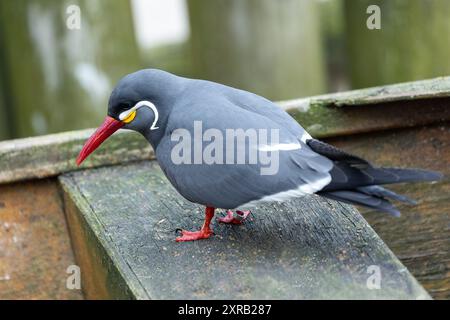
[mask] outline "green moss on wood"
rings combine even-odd
[[[84,143],[93,132],[92,130],[77,131],[32,138],[15,140],[0,142],[0,183],[5,183],[27,179],[48,177],[57,175],[61,173],[79,169],[76,165],[75,160]],[[154,157],[153,151],[147,141],[142,137],[136,133],[126,132],[119,132],[106,141],[98,150],[92,154],[80,168],[88,168],[102,165],[115,164],[145,159],[150,159]]]
[[[324,107],[335,106],[341,107],[348,106],[355,106],[371,104],[376,104],[400,101],[410,101],[420,99],[428,99],[435,98],[450,97],[450,76],[446,77],[441,77],[419,81],[415,81],[375,87],[323,95],[278,102],[284,109],[299,108],[307,112],[310,106],[320,106]]]

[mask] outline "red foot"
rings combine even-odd
[[[212,229],[210,228],[210,224],[212,219],[214,215],[215,208],[211,207],[206,207],[205,214],[205,220],[203,225],[200,231],[190,232],[192,231],[187,231],[183,230],[181,231],[182,235],[181,237],[177,237],[176,240],[178,242],[192,241],[209,238],[213,233]]]
[[[218,219],[219,222],[222,223],[239,225],[243,223],[243,221],[247,218],[250,213],[249,209],[245,211],[236,210],[236,213],[230,210],[226,211],[226,216]]]
[[[203,230],[197,231],[189,231],[183,230],[181,231],[182,235],[181,237],[177,237],[176,240],[177,242],[192,241],[209,238],[213,233],[212,229],[206,230],[201,229]]]

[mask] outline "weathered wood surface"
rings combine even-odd
[[[55,176],[61,173],[77,169],[75,160],[82,147],[85,142],[93,132],[93,128],[88,130],[76,131],[44,136],[0,142],[0,184],[29,179],[42,178]],[[122,131],[115,134],[110,138],[94,153],[88,158],[83,166],[85,168],[122,163],[133,161],[153,158],[153,151],[146,140],[136,133]]]
[[[69,290],[66,286],[66,279],[70,275],[66,273],[67,268],[75,263],[65,219],[62,201],[58,184],[56,180],[43,180],[4,186],[0,186],[0,300],[7,299],[83,299],[81,290]]]
[[[446,97],[450,97],[450,76],[448,77],[440,77],[432,79],[388,85],[356,90],[310,97],[291,100],[279,103],[286,109],[295,108],[306,108],[313,105],[330,106],[352,106],[368,104],[373,104],[397,101],[407,101],[419,99],[424,99]]]
[[[450,216],[450,126],[446,124],[420,128],[411,128],[402,130],[373,133],[369,135],[361,135],[328,139],[327,142],[371,160],[374,164],[386,166],[417,167],[440,171],[444,174],[444,179],[437,183],[425,183],[394,185],[388,187],[401,194],[405,194],[417,200],[418,206],[398,205],[403,215],[398,219],[391,220],[388,216],[361,208],[361,212],[379,235],[433,297],[437,299],[450,299],[450,234],[449,230]]]
[[[167,181],[155,161],[94,169],[66,174],[60,177],[65,194],[67,212],[75,253],[82,270],[84,290],[87,298],[108,298],[167,299],[190,298],[198,299],[215,298],[223,299],[272,298],[301,299],[343,299],[347,298],[364,299],[390,298],[411,299],[430,298],[427,294],[353,207],[313,196],[279,205],[270,204],[253,209],[252,220],[239,227],[213,223],[215,234],[211,239],[189,243],[174,242],[177,228],[195,229],[202,224],[203,208],[185,201]],[[381,290],[367,288],[368,266],[378,265],[382,274]]]
[[[284,108],[315,137],[319,138],[378,130],[415,126],[450,120],[450,77],[348,92],[282,102],[278,103]],[[74,161],[84,142],[93,130],[82,130],[40,137],[0,142],[0,184],[29,179],[55,176],[62,173],[78,169]],[[121,132],[111,138],[86,160],[83,168],[122,163],[153,158],[153,152],[147,142],[136,133]],[[350,106],[347,108],[337,108],[341,106]]]
[[[432,99],[401,101],[346,107],[312,105],[305,113],[302,108],[286,110],[312,135],[317,138],[322,138],[346,135],[353,135],[375,131],[404,128],[425,125],[447,121],[450,121],[450,98],[438,98]]]

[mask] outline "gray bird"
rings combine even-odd
[[[237,210],[234,214],[230,209],[250,207],[258,203],[270,201],[283,201],[313,193],[339,201],[361,205],[399,216],[399,212],[387,198],[411,204],[415,201],[379,186],[385,184],[419,181],[435,181],[442,177],[440,173],[417,169],[382,168],[374,166],[367,161],[313,138],[288,114],[272,102],[255,94],[209,81],[184,78],[157,69],[145,69],[128,75],[121,79],[111,94],[108,107],[108,115],[102,125],[86,143],[77,159],[78,165],[105,140],[120,128],[130,129],[141,133],[153,147],[158,162],[168,179],[180,194],[188,200],[206,206],[205,221],[200,231],[183,231],[176,241],[188,241],[209,238],[212,233],[210,225],[216,208],[228,209],[226,216],[218,220],[224,223],[241,224],[250,212]]]

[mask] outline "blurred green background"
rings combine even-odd
[[[109,93],[122,76],[141,68],[159,68],[181,75],[212,80],[249,90],[275,100],[281,100],[364,87],[450,75],[450,1],[446,0],[155,0],[1,0],[0,5],[0,140],[92,127],[97,126],[105,115]],[[366,12],[370,5],[378,5],[381,15],[381,29],[369,30],[366,23],[371,14]],[[73,28],[73,21],[80,21],[79,27]]]

